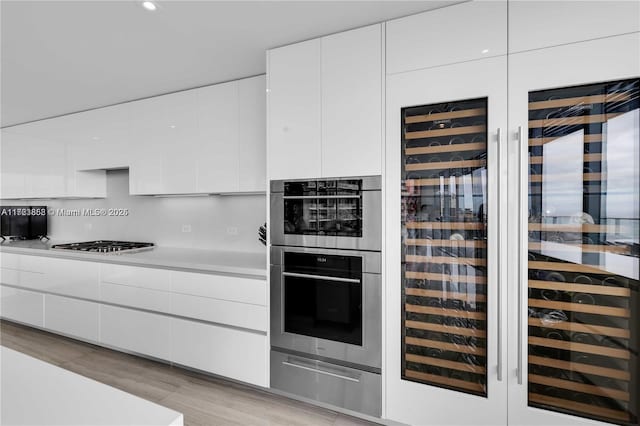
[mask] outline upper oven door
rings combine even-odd
[[[381,352],[381,304],[380,253],[274,247],[272,251],[271,280],[272,291],[271,310],[271,342],[272,346],[344,361],[348,363],[380,368]]]
[[[381,201],[380,176],[334,179],[282,181],[271,181],[271,244],[276,245],[376,250],[381,250]]]

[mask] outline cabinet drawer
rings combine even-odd
[[[172,272],[171,287],[171,292],[219,299],[257,305],[266,306],[266,281],[245,278],[193,273],[176,272]]]
[[[196,322],[174,318],[172,322],[172,347],[173,355],[172,362],[260,386],[267,387],[267,339],[265,335],[242,331]]]
[[[169,291],[170,287],[171,272],[166,270],[149,268],[136,267],[117,265],[101,264],[101,282],[144,288],[155,290]]]
[[[0,283],[10,285],[19,285],[19,276],[20,272],[15,269],[9,269],[2,267],[4,268],[0,268]]]
[[[100,300],[106,302],[132,307],[162,312],[170,312],[170,293],[162,291],[151,290],[149,289],[116,284],[106,283],[104,282],[100,284]]]
[[[267,331],[268,320],[266,307],[229,301],[188,295],[180,294],[171,294],[171,312],[176,315],[212,322],[263,331]]]
[[[98,342],[99,316],[99,304],[91,302],[74,299],[52,295],[45,295],[44,298],[45,307],[44,312],[44,325],[47,329],[94,342]]]
[[[44,323],[43,313],[44,303],[43,295],[39,293],[26,290],[17,289],[9,287],[0,286],[0,316],[9,319],[36,326],[43,327]]]
[[[24,256],[24,261],[22,265],[27,264],[28,268],[23,270],[32,272],[21,272],[20,277],[20,285],[31,288],[59,294],[98,300],[99,294],[99,264],[92,262],[88,262],[65,259],[60,259],[32,256]],[[36,271],[29,265],[35,265],[36,261],[40,271]],[[27,261],[26,258],[34,258]]]
[[[382,388],[381,375],[279,352],[272,351],[270,360],[271,380],[271,387],[279,390],[298,395],[311,399],[378,417],[381,415],[382,400],[381,395]],[[315,386],[308,386],[311,382]]]
[[[166,316],[111,306],[100,305],[100,343],[125,350],[166,360],[170,360],[171,347],[170,343],[171,329],[171,318]]]
[[[8,253],[0,253],[0,267],[4,269],[19,269],[20,255]]]

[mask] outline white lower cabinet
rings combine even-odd
[[[159,291],[136,287],[107,283],[104,282],[100,284],[100,301],[135,308],[150,310],[160,312],[170,312],[170,294],[163,291]]]
[[[76,337],[94,342],[98,342],[99,324],[99,303],[47,294],[44,297],[44,327],[50,330],[62,333],[69,336]]]
[[[267,337],[263,334],[244,331],[198,322],[174,318],[171,323],[172,329],[171,345],[172,349],[172,359],[175,363],[260,386],[267,387],[268,356]]]
[[[4,286],[0,286],[0,316],[15,321],[28,324],[39,327],[43,327],[44,323],[44,315],[43,311],[44,303],[44,295],[40,293]]]
[[[223,300],[179,294],[171,294],[171,312],[176,315],[186,317],[195,318],[206,321],[221,324],[225,324],[255,330],[266,331],[268,326],[268,319],[267,308],[263,306],[246,304]]]
[[[170,342],[171,328],[171,318],[164,315],[105,305],[100,305],[100,343],[109,346],[169,361],[171,357],[171,346]]]

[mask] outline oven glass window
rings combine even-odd
[[[284,192],[284,230],[285,234],[362,237],[362,180],[321,180],[323,181],[291,182],[286,182]]]
[[[284,289],[284,332],[314,337],[362,346],[362,261],[360,257],[344,256],[329,256],[301,253],[285,253]]]

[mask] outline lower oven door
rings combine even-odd
[[[345,278],[322,275],[313,273],[289,273],[284,263],[285,254],[293,252],[312,253],[325,256],[337,255],[344,256],[346,251],[319,249],[273,247],[271,255],[271,343],[273,347],[307,354],[321,358],[337,360],[347,365],[366,366],[375,371],[381,367],[381,292],[380,253],[348,251],[348,256],[356,256],[362,260],[362,272],[358,278]]]
[[[371,415],[377,417],[381,416],[381,375],[298,356],[271,350],[271,387],[282,391],[347,409]]]

